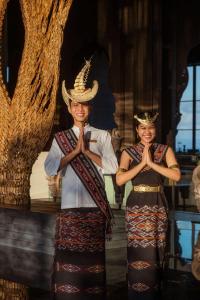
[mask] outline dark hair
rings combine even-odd
[[[87,104],[90,106],[92,106],[92,105],[91,101],[92,103],[91,99],[90,101],[80,102],[77,101],[78,103]],[[69,100],[69,107],[71,107],[71,103],[73,102],[70,98]]]

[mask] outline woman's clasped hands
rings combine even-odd
[[[143,165],[143,167],[147,166],[151,167],[153,162],[152,159],[150,150],[151,144],[145,144],[143,151],[142,157],[142,161],[141,162]]]

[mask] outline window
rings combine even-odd
[[[188,67],[188,76],[189,74],[188,84],[182,96],[180,103],[180,113],[182,114],[181,119],[177,127],[176,144],[176,152],[200,152],[200,65],[192,65]]]

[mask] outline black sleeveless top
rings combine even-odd
[[[133,185],[145,184],[151,186],[163,185],[164,177],[165,176],[163,176],[147,166],[131,180]],[[150,148],[151,156],[154,163],[162,165],[166,165],[165,159],[166,151],[167,153],[168,146],[163,144],[153,143]],[[133,159],[130,165],[130,169],[137,165],[140,161],[141,163],[144,146],[141,142],[132,146],[125,149],[125,150],[129,155]]]

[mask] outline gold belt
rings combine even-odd
[[[135,186],[133,186],[133,191],[138,192],[160,192],[161,188],[160,186],[150,186],[142,184],[141,185]]]

